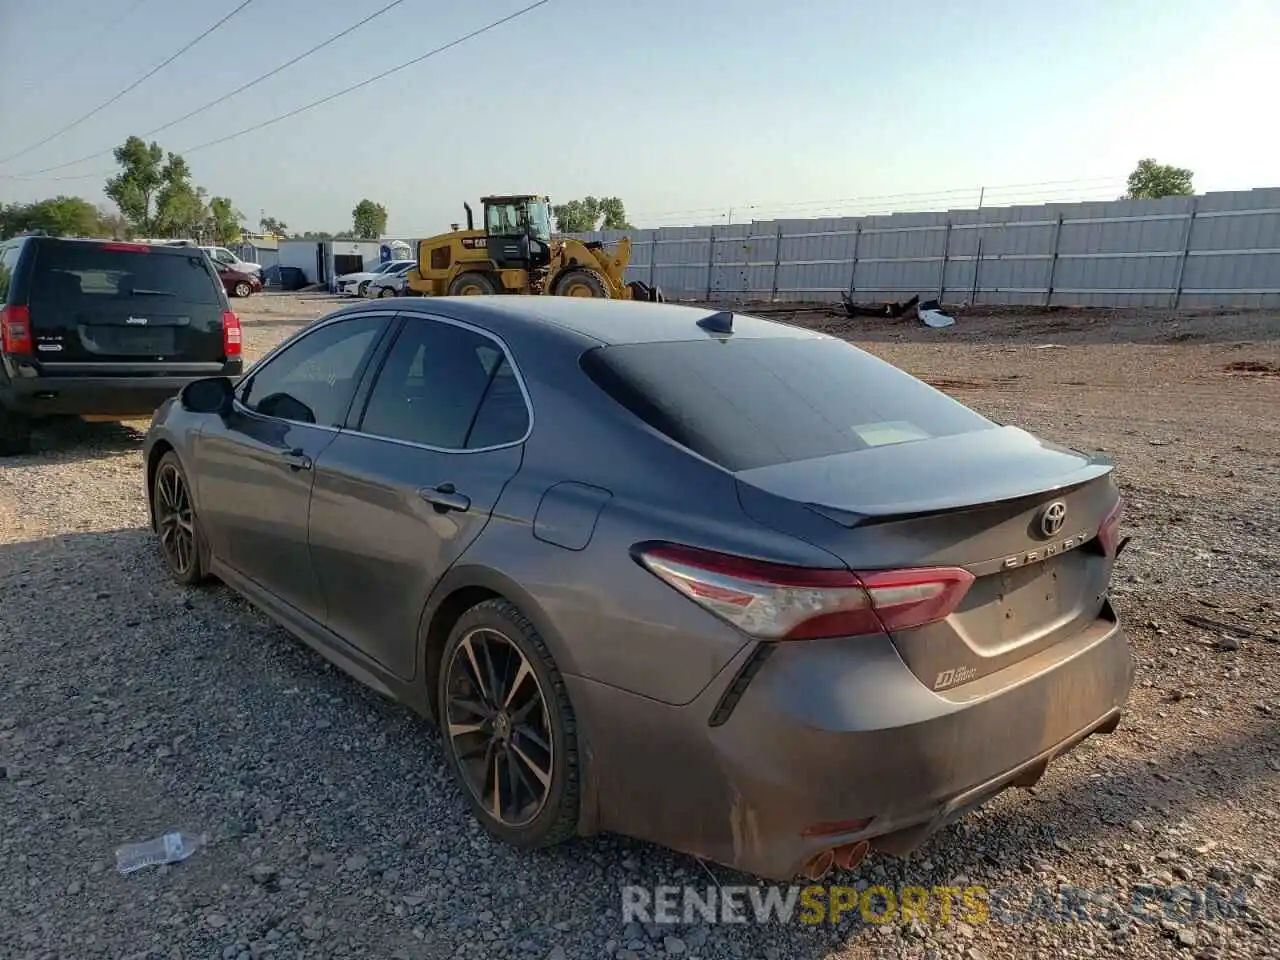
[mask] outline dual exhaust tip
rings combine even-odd
[[[870,848],[870,840],[860,840],[820,852],[812,857],[805,865],[801,872],[803,878],[814,882],[821,881],[834,868],[849,870],[857,868],[865,858]]]

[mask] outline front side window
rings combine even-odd
[[[394,344],[372,390],[360,427],[361,432],[448,450],[481,449],[520,441],[528,430],[529,416],[523,393],[505,354],[491,339],[466,328],[442,322],[417,318],[409,320]]]
[[[381,317],[356,317],[330,324],[304,336],[272,358],[249,378],[240,398],[244,405],[263,415],[297,422],[339,427],[344,419],[364,364],[383,326]]]

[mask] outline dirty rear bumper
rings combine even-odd
[[[885,852],[904,855],[932,833],[1011,785],[1032,785],[1053,760],[1095,732],[1110,732],[1118,723],[1132,683],[1133,664],[1126,637],[1108,607],[1106,620],[1012,667],[942,694],[928,690],[905,666],[887,637],[777,644],[736,698],[725,696],[744,667],[757,656],[754,645],[745,648],[708,689],[687,706],[672,707],[582,678],[567,678],[584,734],[588,777],[583,827],[632,835],[770,879],[791,880],[822,851],[864,839]],[[871,819],[863,828],[848,822]]]

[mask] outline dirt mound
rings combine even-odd
[[[1227,364],[1223,369],[1230,373],[1235,373],[1280,376],[1280,364],[1251,360],[1240,360]]]

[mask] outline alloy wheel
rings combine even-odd
[[[184,479],[175,465],[166,463],[161,466],[156,481],[156,514],[162,549],[172,568],[179,574],[185,574],[191,570],[196,558],[194,515]]]
[[[467,787],[490,816],[507,827],[520,827],[533,821],[543,809],[551,789],[555,758],[554,742],[545,696],[535,671],[522,651],[506,636],[492,628],[477,628],[463,636],[455,647],[446,672],[446,732]]]

